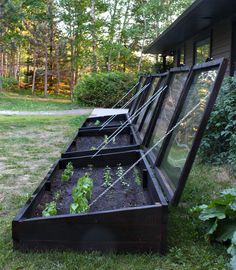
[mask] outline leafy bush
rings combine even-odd
[[[200,150],[200,156],[201,160],[205,162],[209,162],[217,164],[222,164],[227,163],[231,165],[234,170],[236,170],[236,78],[227,77],[225,78],[220,91],[215,107],[211,115],[206,132],[205,133]]]
[[[0,84],[2,81],[2,88],[6,90],[10,89],[14,86],[17,85],[17,81],[14,77],[10,77],[4,78],[5,77],[0,77],[0,82],[1,80]]]
[[[134,79],[134,75],[130,74],[118,72],[110,72],[108,73],[93,73],[89,75],[85,75],[78,83],[75,88],[75,97],[77,102],[82,102],[87,105],[90,106],[107,107],[111,107],[129,91],[135,84]],[[124,105],[125,98],[123,103]]]
[[[231,264],[234,270],[236,266],[236,187],[233,188],[222,191],[219,197],[213,200],[207,205],[201,205],[192,209],[193,213],[194,212],[200,213],[199,219],[204,222],[204,227],[206,235],[210,240],[215,240],[221,243],[228,242],[230,241],[231,244],[227,251],[232,256]]]

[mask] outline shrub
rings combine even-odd
[[[236,172],[236,79],[234,78],[228,77],[224,79],[217,101],[214,109],[212,113],[209,121],[208,126],[203,139],[200,150],[200,156],[201,160],[205,162],[209,162],[217,164],[222,164],[226,163],[230,164]]]
[[[77,102],[82,102],[87,105],[90,106],[107,107],[111,107],[129,91],[135,84],[134,79],[134,75],[130,74],[118,72],[110,72],[108,73],[93,73],[89,75],[84,75],[78,83],[75,88],[75,97]],[[124,105],[125,99],[123,103]]]
[[[1,80],[0,84],[2,81],[2,88],[6,90],[10,89],[14,86],[17,85],[17,81],[14,77],[10,77],[4,78],[5,77],[0,77],[0,82]]]

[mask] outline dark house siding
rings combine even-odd
[[[230,62],[231,58],[232,30],[232,20],[233,19],[229,18],[213,25],[212,27],[200,32],[192,37],[186,40],[184,45],[185,47],[185,64],[190,66],[194,64],[194,46],[195,42],[207,36],[211,36],[211,56],[215,59],[223,57],[228,58],[229,62],[227,70],[227,75],[231,74],[230,73],[230,68],[231,64]],[[174,65],[177,66],[177,55],[175,55],[175,60]],[[177,53],[178,48],[174,48],[174,52],[175,50]]]

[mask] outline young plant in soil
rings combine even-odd
[[[92,150],[97,150],[97,148],[93,146],[89,149]]]
[[[120,165],[122,164],[118,164],[117,173],[116,171],[116,175],[118,178],[122,178],[120,180],[122,185],[125,187],[129,187],[129,185],[125,179],[123,175],[125,172],[122,166]]]
[[[95,126],[99,126],[101,123],[101,121],[97,120],[96,120],[94,124]]]
[[[104,175],[103,173],[104,179],[103,187],[104,185],[104,187],[108,187],[112,185],[112,177],[111,168],[109,166],[105,166],[107,167],[104,169]]]
[[[88,211],[89,209],[88,200],[91,198],[93,186],[93,181],[88,174],[85,174],[84,176],[78,179],[77,184],[73,189],[72,194],[73,199],[73,203],[70,206],[70,213],[73,214],[84,212]]]
[[[47,217],[57,215],[57,208],[56,203],[57,202],[53,201],[47,204],[46,205],[45,209],[42,212],[42,216]]]
[[[141,186],[142,182],[142,179],[141,179],[139,171],[138,172],[137,168],[134,168],[134,173],[135,183],[139,186]]]
[[[108,144],[108,135],[106,135],[105,134],[103,143],[106,145]]]
[[[58,201],[59,200],[61,196],[61,192],[59,191],[58,191],[54,193],[54,197],[53,195],[55,201]]]
[[[73,166],[71,162],[69,162],[66,167],[66,168],[62,174],[61,179],[62,182],[68,182],[71,177],[73,174],[73,170],[74,170]]]

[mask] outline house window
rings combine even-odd
[[[181,47],[178,51],[177,58],[177,66],[180,66],[185,64],[185,51],[183,46],[182,49]]]
[[[203,40],[201,40],[195,43],[195,50],[194,54],[195,56],[194,63],[197,64],[207,61],[205,60],[210,57],[210,37]]]

